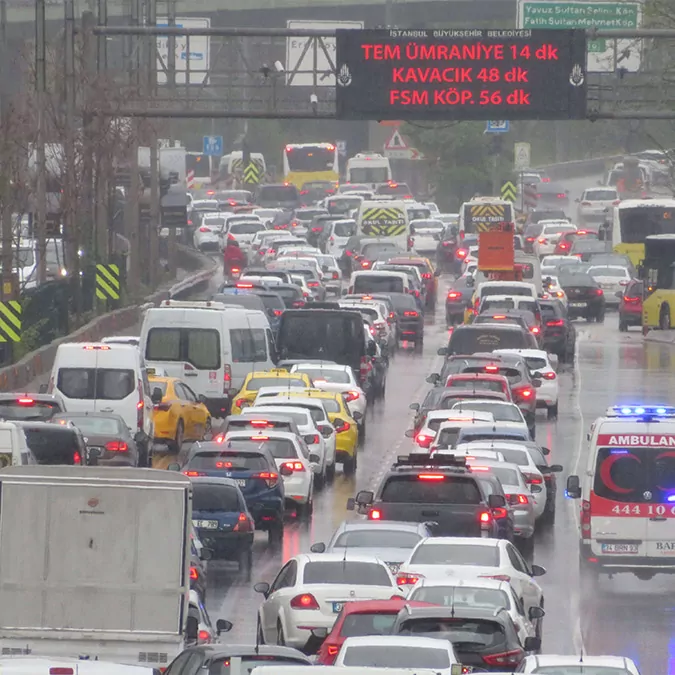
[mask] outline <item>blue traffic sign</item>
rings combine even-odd
[[[505,133],[509,132],[510,126],[509,121],[505,120],[488,120],[486,127],[486,133]]]
[[[203,154],[211,156],[222,156],[223,152],[223,136],[203,136]]]

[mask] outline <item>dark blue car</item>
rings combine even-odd
[[[213,559],[237,560],[240,570],[250,579],[252,564],[252,547],[254,538],[255,522],[247,506],[243,495],[235,480],[228,478],[198,476],[192,478],[193,488],[193,524],[204,546],[211,550]]]
[[[255,528],[268,532],[269,542],[272,546],[282,543],[284,529],[283,522],[285,495],[282,477],[288,469],[282,467],[281,474],[270,451],[264,448],[256,449],[239,449],[228,441],[221,443],[215,442],[199,443],[195,444],[183,469],[184,474],[192,478],[203,476],[232,479],[240,489],[249,511],[255,522]]]
[[[268,288],[260,284],[244,281],[231,284],[223,284],[217,298],[220,301],[227,302],[226,296],[239,295],[245,294],[258,296],[261,300],[271,328],[275,336],[277,335],[281,319],[281,315],[286,308],[285,302],[282,296],[274,291],[272,287]]]

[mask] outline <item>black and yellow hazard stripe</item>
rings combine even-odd
[[[372,207],[365,210],[362,215],[362,222],[379,221],[405,221],[405,213],[399,208]]]
[[[22,307],[19,301],[8,301],[0,302],[0,342],[4,343],[9,342],[21,342]]]
[[[120,296],[120,280],[119,267],[114,264],[96,264],[96,297],[100,300],[119,300]]]
[[[381,222],[379,223],[374,223],[370,225],[370,235],[377,236],[394,236],[401,235],[406,233],[407,227],[405,223],[394,224],[390,223]]]
[[[479,205],[475,205],[471,206],[471,218],[488,217],[501,217],[503,220],[505,213],[505,209],[504,205],[494,204],[483,204]]]
[[[263,175],[261,167],[254,161],[250,161],[243,171],[243,179],[245,183],[250,184],[257,184],[261,182]]]

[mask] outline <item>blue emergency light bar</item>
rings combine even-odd
[[[606,415],[609,417],[675,417],[675,406],[655,405],[619,405],[608,408]]]

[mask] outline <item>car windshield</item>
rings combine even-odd
[[[330,584],[356,586],[362,585],[371,586],[391,586],[392,582],[385,567],[376,563],[353,561],[322,561],[317,560],[306,563],[303,572],[303,584]]]
[[[437,480],[435,475],[430,479],[426,480],[415,475],[395,475],[388,478],[380,497],[380,501],[391,503],[468,504],[477,505],[481,503],[482,496],[475,480],[470,478],[448,475],[444,475],[442,480]]]
[[[117,436],[126,436],[125,428],[121,422],[115,418],[103,416],[89,416],[82,415],[78,416],[61,416],[59,420],[70,420],[84,435]]]
[[[7,420],[23,420],[46,421],[50,419],[57,413],[61,411],[60,406],[55,403],[47,401],[36,401],[28,397],[16,400],[0,401],[0,419]]]
[[[350,548],[354,547],[377,548],[393,548],[412,549],[420,540],[420,535],[414,532],[408,532],[393,530],[389,530],[378,527],[377,529],[370,528],[361,530],[355,530],[344,532],[340,535],[333,545],[335,547],[346,547]]]
[[[617,192],[614,190],[604,190],[600,189],[598,190],[589,190],[585,192],[582,201],[612,201],[618,198]]]
[[[301,371],[310,377],[311,380],[315,383],[326,383],[349,384],[351,380],[347,372],[340,370],[326,370],[318,368],[315,369],[303,367]]]
[[[350,613],[345,616],[341,629],[340,634],[343,637],[365,636],[372,635],[389,635],[396,619],[399,610],[388,613]]]
[[[404,668],[417,669],[421,668],[436,669],[448,669],[450,665],[448,649],[414,647],[403,645],[393,645],[379,646],[372,645],[362,646],[348,646],[345,651],[342,666],[353,666],[387,668]]]
[[[514,299],[510,298],[496,299],[492,299],[489,297],[484,300],[482,307],[482,311],[485,311],[489,309],[515,309],[516,304]]]
[[[287,417],[295,423],[297,427],[312,425],[311,417],[308,411],[307,412],[295,411],[284,409],[281,413],[285,417]],[[258,414],[258,405],[253,410],[254,414]],[[264,415],[264,411],[259,411],[259,415]],[[238,419],[235,417],[230,423],[230,424]]]
[[[626,270],[622,268],[612,267],[606,267],[596,266],[588,268],[588,273],[592,276],[612,277],[621,278],[626,278],[629,276]]]
[[[542,236],[544,236],[547,234],[560,234],[571,231],[575,230],[575,228],[572,224],[568,224],[564,225],[545,225],[543,229]]]
[[[193,483],[193,510],[198,511],[221,512],[238,512],[242,510],[236,488],[228,485],[217,485],[202,483]]]
[[[413,591],[407,600],[425,602],[443,606],[460,607],[481,607],[510,609],[509,595],[504,590],[468,586],[422,586]]]
[[[265,229],[265,225],[260,222],[248,221],[250,222],[243,222],[233,223],[230,227],[228,232],[234,235],[239,234],[254,234],[259,231]]]
[[[200,451],[188,460],[186,467],[189,470],[222,470],[234,472],[239,471],[264,471],[269,469],[268,461],[263,455],[256,453],[246,453],[215,451]]]
[[[482,379],[478,378],[465,379],[457,378],[452,378],[446,383],[446,387],[451,388],[462,388],[479,389],[500,392],[504,391],[503,381]]]
[[[350,237],[354,235],[356,231],[356,221],[339,221],[334,223],[333,230],[334,235],[340,237]]]
[[[327,203],[327,208],[330,214],[335,214],[345,213],[358,208],[363,201],[361,197],[338,197],[330,199]]]
[[[514,404],[501,404],[496,402],[484,401],[473,401],[469,403],[464,403],[460,401],[454,404],[452,408],[466,412],[469,411],[492,412],[495,422],[522,422],[523,418],[518,407]]]

